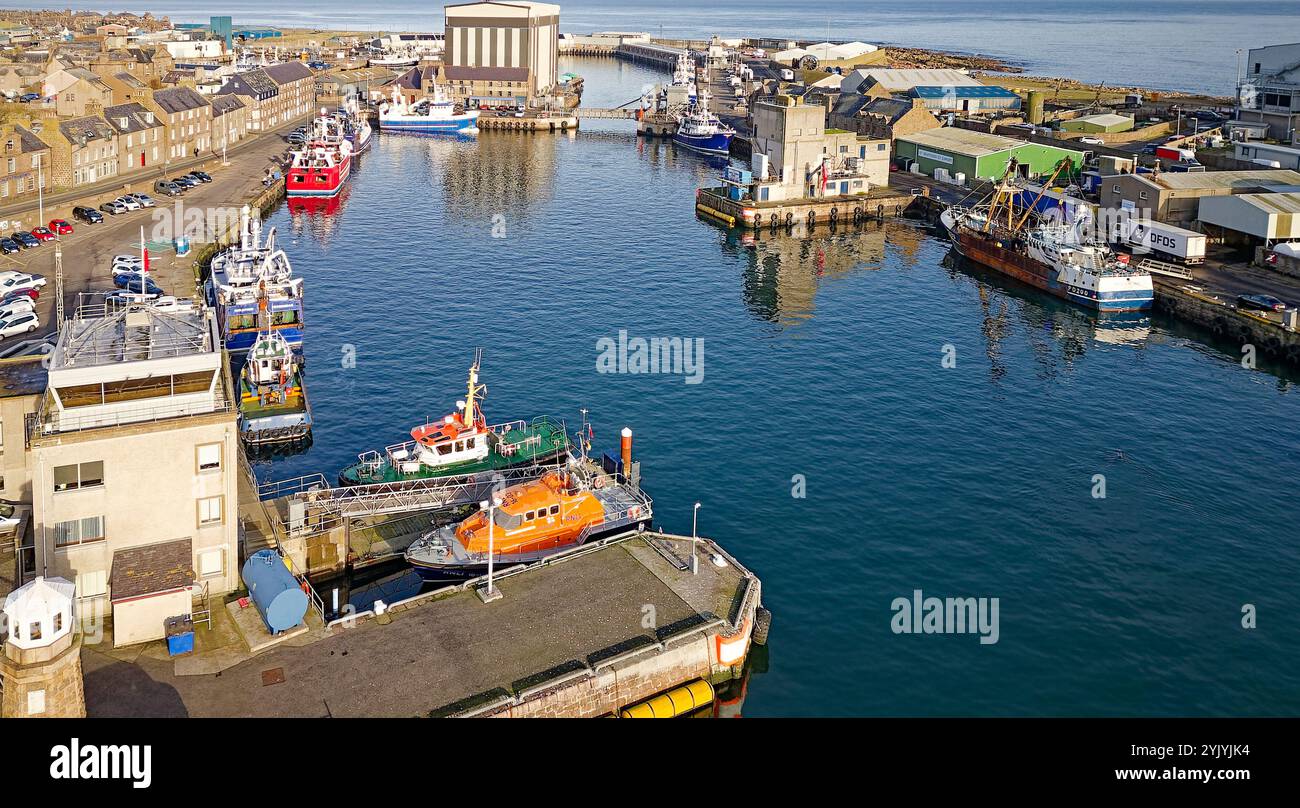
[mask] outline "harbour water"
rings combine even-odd
[[[813,9],[788,0],[716,0],[707,4],[667,6],[647,0],[567,0],[562,5],[562,31],[630,30],[677,38],[706,38],[712,35],[847,39],[997,56],[1024,67],[1032,74],[1062,76],[1090,82],[1233,94],[1238,67],[1237,49],[1300,40],[1300,19],[1293,0],[1249,0],[1228,5],[1210,0],[1150,0],[1139,5],[1125,0],[1093,0],[1084,6],[1068,0],[970,2],[966,0],[931,0],[922,4],[905,0],[824,0]],[[361,6],[339,0],[322,0],[306,8],[269,7],[254,0],[228,0],[220,9],[237,23],[376,31],[442,29],[441,6],[415,0],[386,0]],[[176,0],[122,0],[114,9],[168,15],[175,21],[208,22],[207,10]],[[70,0],[49,4],[51,8],[98,9],[97,0]]]
[[[774,613],[768,671],[751,679],[744,711],[750,715],[1293,714],[1300,710],[1300,555],[1294,537],[1299,389],[1293,376],[1242,369],[1237,357],[1158,317],[1102,321],[1040,293],[1015,287],[951,260],[945,240],[902,220],[800,237],[738,236],[695,218],[690,201],[696,187],[714,180],[718,165],[660,142],[638,143],[628,122],[586,122],[579,133],[537,136],[486,132],[471,140],[379,135],[334,214],[292,214],[284,206],[271,217],[307,286],[307,354],[316,440],[307,452],[257,464],[264,481],[321,470],[331,475],[364,450],[403,440],[410,426],[447,411],[460,396],[474,347],[483,347],[487,417],[498,421],[551,413],[577,425],[582,407],[590,409],[597,447],[614,450],[620,427],[633,427],[645,482],[663,528],[689,533],[694,501],[700,501],[699,532],[719,539],[764,580],[763,601]],[[895,634],[891,601],[925,596],[999,599],[999,641],[983,645],[974,634]],[[696,374],[598,373],[601,341],[629,337],[703,340],[703,364]],[[590,106],[620,104],[660,76],[611,59],[562,63],[586,76]],[[1242,629],[1243,605],[1257,608],[1259,629]]]

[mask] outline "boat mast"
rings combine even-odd
[[[483,390],[483,386],[478,384],[478,374],[480,366],[482,349],[476,349],[474,361],[469,371],[467,397],[464,412],[464,422],[467,427],[473,427],[475,420],[475,404],[476,396]]]

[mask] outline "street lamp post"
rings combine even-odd
[[[494,523],[495,507],[501,503],[493,496],[490,500],[480,502],[480,508],[487,511],[488,517],[488,569],[486,586],[478,589],[477,593],[482,602],[488,603],[501,598],[502,594],[494,587]]]
[[[698,574],[698,558],[697,553],[698,537],[697,533],[698,511],[701,506],[701,502],[695,502],[693,510],[692,539],[692,574]]]

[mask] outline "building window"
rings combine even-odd
[[[54,632],[57,633],[62,630],[63,623],[62,619],[63,617],[62,612],[56,612],[53,617],[53,623],[52,627]]]
[[[104,482],[102,460],[84,463],[54,467],[54,491],[59,492],[77,489],[102,486]]]
[[[218,496],[198,499],[198,524],[202,526],[222,524],[223,518],[223,496]]]
[[[200,445],[197,448],[197,470],[201,472],[204,471],[217,470],[221,469],[222,450],[222,444],[218,443]]]
[[[90,517],[59,522],[55,526],[55,547],[67,547],[104,540],[104,520],[102,516]]]
[[[198,553],[198,576],[203,578],[222,575],[224,571],[224,551],[221,547],[202,551]]]

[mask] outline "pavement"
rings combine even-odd
[[[159,643],[125,649],[82,647],[87,709],[89,716],[366,717],[427,715],[483,702],[599,661],[718,616],[728,617],[743,590],[741,574],[733,567],[720,569],[702,559],[698,577],[673,568],[638,537],[558,563],[512,575],[498,582],[503,598],[485,605],[473,591],[460,591],[387,613],[383,619],[361,619],[322,638],[319,631],[245,659],[218,625],[213,642],[200,636],[200,653],[216,653],[216,664],[166,659]]]
[[[213,181],[192,189],[182,196],[172,199],[156,193],[152,185],[161,176],[153,172],[130,185],[129,191],[150,194],[159,206],[112,216],[105,214],[103,224],[90,224],[72,219],[71,208],[81,204],[94,207],[127,191],[121,182],[110,190],[53,204],[46,200],[44,219],[64,218],[73,225],[75,233],[61,237],[65,316],[70,316],[78,305],[79,293],[112,290],[111,259],[115,254],[140,254],[141,227],[147,242],[166,242],[175,231],[197,224],[204,227],[219,217],[236,222],[238,209],[261,190],[266,167],[279,166],[289,147],[283,137],[300,122],[295,121],[281,130],[249,140],[228,155],[230,165],[223,165],[219,156],[181,169],[171,166],[169,177],[197,168],[211,174]],[[36,305],[41,327],[30,336],[37,338],[54,332],[54,312],[55,242],[48,242],[12,255],[0,256],[0,271],[17,271],[43,275],[49,280]],[[155,250],[151,243],[150,260],[151,277],[169,294],[179,297],[195,297],[193,259],[176,257],[171,248]],[[192,245],[196,250],[202,242],[192,239]]]

